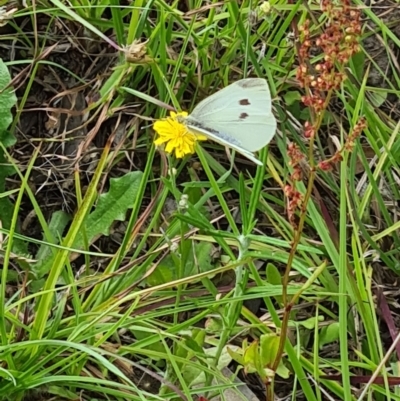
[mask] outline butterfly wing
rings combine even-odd
[[[274,136],[276,129],[276,121],[271,110],[271,96],[266,80],[261,78],[250,78],[237,81],[205,99],[197,105],[193,111],[187,118],[185,122],[189,129],[202,133],[214,140],[226,146],[233,148],[247,157],[253,152],[259,150],[268,144]]]
[[[233,137],[228,134],[215,130],[210,127],[203,127],[201,123],[194,120],[190,118],[190,121],[185,121],[187,128],[192,132],[196,134],[202,134],[208,137],[214,141],[223,145],[223,146],[227,146],[235,150],[250,160],[259,165],[264,165],[261,161],[256,158],[252,152],[245,149],[240,141],[238,141]]]

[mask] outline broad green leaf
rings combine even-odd
[[[260,340],[260,350],[261,360],[263,367],[271,367],[276,357],[279,346],[280,337],[273,333],[268,333],[270,334],[265,334],[261,335]]]
[[[365,71],[365,56],[364,52],[361,51],[352,56],[351,60],[350,61],[351,66],[351,70],[356,77],[360,82],[364,79],[363,78]]]
[[[12,121],[13,117],[11,112],[11,108],[16,104],[17,100],[16,96],[12,87],[7,87],[11,81],[11,77],[8,68],[0,58],[0,132],[3,133],[8,129]],[[13,141],[12,137],[5,138],[3,137],[1,138],[5,147],[11,146]]]
[[[282,378],[285,379],[289,378],[290,374],[290,370],[284,365],[283,359],[281,359],[279,365],[277,369],[276,374]]]
[[[110,180],[110,188],[108,192],[101,195],[95,209],[87,218],[84,224],[86,237],[89,242],[98,235],[108,235],[110,227],[115,220],[124,221],[127,210],[132,207],[142,176],[142,172],[138,171],[129,173],[121,177]],[[38,250],[38,262],[34,267],[34,272],[39,278],[48,273],[49,269],[51,268],[53,259],[51,253],[51,246],[45,245]],[[68,222],[68,216],[62,213],[59,214],[55,213],[50,224],[50,229],[54,239],[54,243],[58,243],[58,240]],[[74,249],[80,249],[84,247],[83,236],[83,229],[77,235],[74,245]]]
[[[298,322],[297,324],[301,325],[307,329],[309,330],[313,330],[316,327],[317,321],[320,322],[324,321],[324,316],[320,315],[317,317],[311,317],[303,321]]]
[[[322,328],[319,338],[319,347],[321,350],[323,346],[339,340],[339,323],[337,322],[333,322],[333,323],[327,326]]]
[[[261,335],[260,340],[260,354],[263,367],[263,371],[259,375],[264,378],[271,377],[275,374],[270,370],[277,354],[278,349],[279,345],[280,337],[273,333],[269,334]],[[276,374],[283,378],[289,378],[290,372],[284,364],[284,360],[281,358],[277,369]]]
[[[259,346],[258,341],[253,341],[247,349],[245,349],[244,354],[244,368],[246,373],[252,373],[256,372],[260,373],[261,368],[262,369],[259,352]]]
[[[300,101],[301,99],[301,94],[297,91],[289,91],[285,93],[283,97],[286,105],[289,106],[293,105],[295,103]]]
[[[110,188],[108,192],[100,195],[99,200],[95,209],[87,218],[85,225],[85,229],[86,237],[89,242],[98,235],[109,235],[109,231],[111,226],[114,221],[124,221],[127,210],[132,207],[136,195],[143,175],[139,170],[135,172],[131,172],[121,177],[110,179]],[[78,235],[74,244],[74,248],[81,249],[84,245],[83,234],[81,231]]]

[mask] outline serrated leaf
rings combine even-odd
[[[8,128],[12,121],[12,117],[11,108],[16,104],[17,100],[13,87],[7,87],[11,81],[11,77],[8,69],[4,62],[0,58],[0,132],[5,132]],[[10,144],[3,144],[6,146],[10,146]]]
[[[8,68],[0,58],[0,141],[3,147],[6,148],[13,146],[16,142],[16,138],[11,133],[7,131],[12,121],[12,116],[11,109],[16,104],[17,100],[12,87],[5,88],[11,83],[11,77]],[[5,177],[15,172],[12,166],[7,166],[7,161],[4,154],[4,152],[0,147],[0,161],[1,165],[0,172],[0,191],[4,193],[5,187]],[[2,222],[4,226],[4,221],[2,221]],[[1,214],[0,217],[2,219]]]
[[[136,195],[143,175],[140,171],[128,173],[121,177],[110,179],[110,188],[108,192],[101,195],[94,211],[87,218],[84,224],[86,237],[89,242],[97,236],[102,234],[108,236],[111,225],[115,221],[124,221],[127,210],[132,207]],[[74,248],[81,249],[84,245],[82,230],[78,235],[74,244]]]

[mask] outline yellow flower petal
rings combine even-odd
[[[163,144],[169,140],[169,139],[164,137],[161,137],[157,138],[155,141],[154,139],[154,144],[157,146],[159,146]]]
[[[185,143],[184,145],[183,143],[182,150],[185,154],[193,153],[192,152],[191,150],[192,148],[191,144]]]
[[[186,112],[177,112],[179,113],[171,111],[170,113],[170,117],[174,119],[176,119],[178,117],[187,117],[188,115],[188,113]]]
[[[168,153],[172,153],[174,149],[176,149],[178,147],[176,142],[175,140],[171,140],[166,144],[165,151]]]
[[[182,159],[185,155],[194,153],[194,146],[196,141],[201,140],[207,140],[206,136],[189,131],[185,124],[182,123],[180,117],[187,117],[188,113],[186,112],[171,112],[169,117],[157,121],[152,125],[158,136],[154,141],[155,146],[159,146],[165,143],[165,151],[169,153],[175,152],[175,156]]]
[[[208,140],[208,137],[202,134],[196,134],[196,139],[199,141],[203,141]]]

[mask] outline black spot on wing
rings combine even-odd
[[[239,115],[240,120],[242,120],[246,119],[249,115],[246,113],[244,112],[240,114],[240,117]]]
[[[246,98],[244,99],[239,100],[239,104],[243,106],[248,105],[250,105],[250,103],[249,99]]]

